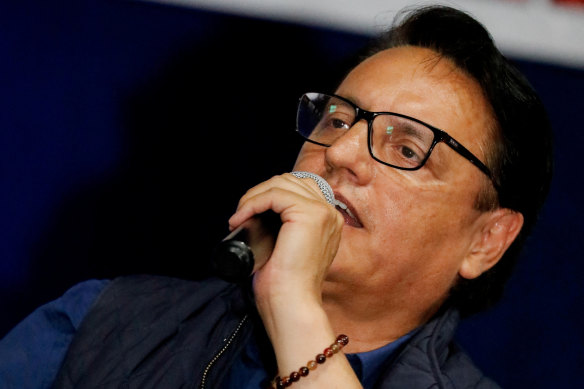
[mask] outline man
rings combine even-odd
[[[255,186],[244,195],[229,223],[233,229],[254,215],[270,210],[280,215],[282,224],[271,259],[253,275],[251,302],[246,287],[212,280],[199,283],[156,277],[133,277],[78,286],[48,312],[68,322],[52,339],[61,338],[58,355],[35,386],[51,385],[54,378],[56,387],[257,387],[273,380],[271,386],[360,388],[494,387],[451,342],[460,312],[467,315],[495,301],[519,248],[533,224],[549,185],[551,166],[551,134],[542,105],[527,83],[496,50],[487,32],[469,16],[447,7],[428,7],[411,12],[380,40],[371,54],[347,74],[333,94],[308,93],[299,100],[298,130],[306,139],[293,170],[314,172],[327,180],[342,205],[336,208],[326,202],[313,182],[285,174]],[[40,346],[22,341],[36,323],[52,325],[58,320],[39,320],[34,314],[4,339],[4,350],[23,350],[30,355]]]

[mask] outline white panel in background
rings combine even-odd
[[[491,33],[500,49],[508,56],[584,69],[584,6],[560,6],[552,4],[551,0],[461,0],[457,1],[443,1],[439,4],[451,5],[468,12],[484,24]],[[335,29],[367,35],[374,35],[388,26],[397,12],[404,7],[437,3],[425,1],[416,2],[401,0],[362,0],[358,1],[340,0],[146,0],[171,5],[175,5],[240,15]]]

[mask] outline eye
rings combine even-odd
[[[401,149],[401,153],[405,158],[414,160],[418,160],[420,159],[418,155],[411,149],[409,147],[403,146]]]
[[[331,126],[336,129],[348,129],[350,126],[344,121],[338,118],[331,118],[330,123]]]

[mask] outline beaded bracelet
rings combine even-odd
[[[306,366],[303,366],[297,371],[292,372],[288,377],[276,377],[269,387],[269,389],[280,389],[291,386],[295,382],[296,382],[301,378],[307,376],[311,370],[315,370],[319,364],[323,364],[327,358],[331,358],[335,354],[339,352],[342,348],[348,344],[349,338],[345,335],[339,335],[334,343],[324,349],[323,353],[317,355],[315,359],[308,362]]]

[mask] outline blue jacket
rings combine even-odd
[[[103,291],[82,323],[71,345],[57,378],[55,388],[218,388],[227,371],[248,341],[258,342],[267,353],[265,360],[268,371],[275,368],[271,349],[245,289],[219,280],[196,282],[154,276],[134,276],[114,280]],[[430,321],[394,356],[386,361],[376,387],[383,388],[497,388],[496,384],[483,376],[466,355],[453,344],[452,340],[459,316],[455,310],[445,310]]]

